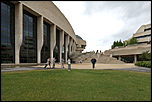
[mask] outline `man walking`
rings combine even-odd
[[[46,66],[49,65],[50,67],[50,58],[48,58],[46,64],[44,68],[48,67]]]
[[[91,61],[93,65],[93,70],[95,67],[96,59],[94,58],[92,59],[91,60]]]

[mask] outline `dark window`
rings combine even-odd
[[[37,34],[36,30],[38,29],[36,29],[37,23],[36,25],[37,21],[36,23],[37,19],[36,16],[35,16],[28,12],[24,10],[23,13],[23,39],[22,44],[20,50],[20,63],[36,63],[37,61],[37,39],[36,32]]]
[[[56,45],[53,52],[53,57],[55,57],[57,59],[56,62],[59,62],[60,58],[60,32],[57,28],[56,31]]]
[[[146,36],[135,37],[138,39],[142,38],[151,37],[151,35],[144,35]]]
[[[148,28],[143,30],[145,31],[143,32],[151,30],[151,28]]]
[[[62,50],[62,59],[63,57],[65,61],[66,59],[65,58],[66,48],[65,50],[66,40],[66,35],[64,33],[64,44]]]
[[[2,1],[1,4],[1,63],[15,63],[15,35],[14,37],[15,32],[14,25],[15,27],[14,23],[15,25],[14,21],[16,20],[14,19],[15,13],[15,8],[14,4],[10,3],[12,2],[6,1]]]
[[[49,59],[50,55],[50,25],[48,23],[44,22],[43,27],[43,43],[44,41],[43,46],[41,52],[41,61],[42,63],[46,63],[48,57]]]
[[[81,48],[84,48],[84,45],[81,45]]]

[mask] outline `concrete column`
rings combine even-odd
[[[51,32],[50,37],[51,41],[50,42],[50,52],[51,64],[53,61],[53,51],[55,47],[56,43],[56,25],[51,25]]]
[[[19,3],[15,4],[15,64],[19,64],[20,62],[19,63],[20,59],[20,48],[22,43],[23,37],[23,7],[22,3]]]
[[[73,52],[75,52],[75,42],[74,40],[73,47]]]
[[[66,41],[65,46],[65,61],[67,64],[67,52],[68,48],[67,48],[69,44],[69,35],[66,35],[66,39],[65,43]]]
[[[37,16],[37,63],[41,63],[41,51],[43,44],[43,16],[39,16],[38,18]]]
[[[72,54],[74,51],[74,41],[73,39],[72,50]]]
[[[71,48],[71,47],[73,43],[73,40],[71,37],[70,44],[69,48],[70,46],[69,51],[70,49],[69,53],[71,56],[71,51],[72,53]]]
[[[64,44],[64,31],[62,29],[60,32],[60,62],[61,64],[62,56],[62,48]]]
[[[119,56],[119,60],[121,61],[121,56]]]
[[[134,63],[137,63],[137,55],[134,55]]]

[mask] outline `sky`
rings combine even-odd
[[[151,1],[52,1],[60,10],[64,15],[70,23],[76,35],[78,35],[83,38],[82,39],[86,41],[86,47],[83,52],[95,51],[98,50],[104,52],[105,50],[109,50],[114,41],[121,40],[122,42],[131,38],[136,31],[143,25],[150,24],[151,22]]]

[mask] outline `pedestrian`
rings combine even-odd
[[[48,67],[46,66],[49,65],[50,67],[50,58],[48,58],[46,64],[44,68]]]
[[[98,49],[96,52],[97,55],[98,51]]]
[[[65,61],[63,57],[61,60],[61,68],[64,68],[64,63]]]
[[[100,49],[100,53],[101,55],[101,51]]]
[[[54,56],[53,61],[53,67],[52,67],[54,70],[55,66],[55,62],[56,60]]]
[[[72,70],[71,69],[71,61],[69,57],[67,63],[68,61],[68,71]]]
[[[82,60],[80,59],[79,63],[83,64],[82,63]]]
[[[91,59],[91,61],[93,66],[93,70],[95,67],[96,59],[94,58]]]

